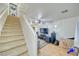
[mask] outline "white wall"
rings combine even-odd
[[[67,38],[71,38],[74,37],[75,33],[76,24],[78,20],[78,17],[74,17],[70,18],[57,21],[52,24],[53,26],[52,25],[50,30],[52,33],[52,30],[56,31],[57,35],[57,39],[59,39],[61,37]],[[56,26],[56,27],[55,28],[55,26]]]
[[[79,17],[74,17],[70,18],[60,20],[56,21],[55,21],[51,23],[46,23],[40,26],[39,29],[41,27],[45,27],[49,28],[49,36],[54,30],[56,32],[57,38],[58,39],[61,37],[66,38],[70,38],[74,37],[75,33],[75,29],[78,18]]]
[[[76,25],[75,35],[74,46],[75,46],[79,48],[79,20]]]
[[[59,39],[61,37],[67,38],[71,38],[74,37],[75,33],[76,24],[78,19],[78,17],[71,17],[73,18],[69,18],[56,21],[49,25],[50,26],[49,31],[50,29],[50,33],[54,31],[57,33],[57,39]]]
[[[21,14],[20,19],[21,23],[24,35],[27,45],[29,55],[32,56],[36,56],[37,54],[37,38],[36,34],[33,30],[33,29],[29,23],[26,18],[24,18]]]
[[[6,19],[8,15],[8,8],[6,8],[2,14],[0,16],[0,34],[1,36],[1,32],[5,23]]]

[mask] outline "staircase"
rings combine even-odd
[[[24,38],[20,24],[19,18],[15,16],[8,16],[6,20],[6,22],[3,29],[1,33],[0,40],[0,56],[27,56],[28,55],[27,48]]]

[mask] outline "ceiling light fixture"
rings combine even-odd
[[[55,28],[57,28],[57,25],[54,25]]]
[[[42,13],[39,13],[37,17],[39,19],[41,19],[42,15]]]

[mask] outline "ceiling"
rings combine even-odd
[[[24,3],[26,4],[21,4],[21,8],[20,8],[22,13],[26,15],[27,18],[35,19],[39,19],[43,20],[47,21],[45,20],[49,21],[53,20],[52,21],[63,19],[72,17],[79,16],[79,3]],[[64,13],[62,13],[63,11]],[[65,12],[65,11],[66,11],[67,12]]]

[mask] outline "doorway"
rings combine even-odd
[[[13,16],[17,16],[17,5],[13,3],[10,3],[9,6],[9,15]]]

